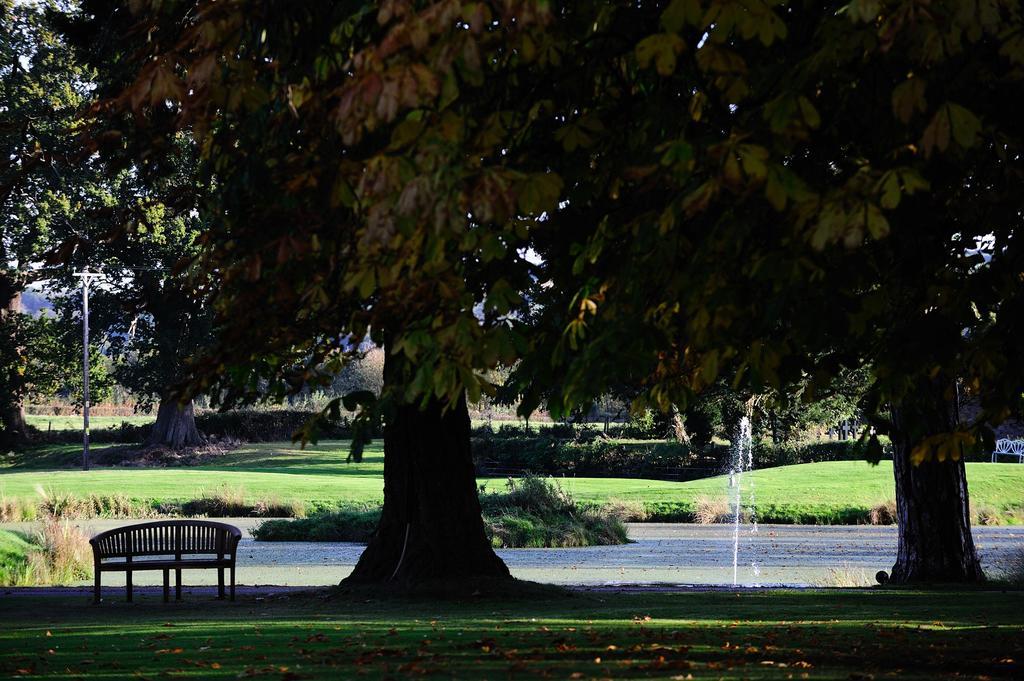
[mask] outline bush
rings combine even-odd
[[[876,505],[870,509],[868,516],[869,523],[873,525],[889,525],[896,524],[897,520],[897,510],[895,500],[888,500],[884,502]]]
[[[473,438],[473,452],[480,474],[532,473],[542,475],[636,477],[681,480],[701,478],[728,470],[731,460],[730,447],[713,445],[695,450],[683,443],[654,441],[645,443],[625,442],[602,438],[569,440],[551,436],[548,431],[538,436],[528,437],[481,433]],[[857,441],[848,440],[801,444],[754,443],[754,468],[760,468],[825,461],[863,460],[864,452]]]
[[[301,518],[306,515],[305,505],[297,501],[282,501],[276,498],[259,499],[251,503],[247,501],[246,494],[243,488],[222,486],[211,492],[204,492],[202,497],[177,504],[164,504],[159,507],[160,512],[170,515],[217,517],[274,517]]]
[[[228,437],[250,442],[290,440],[293,434],[318,414],[316,412],[286,409],[274,409],[270,410],[237,410],[225,412],[211,412],[198,415],[196,419],[198,429],[209,437],[223,438]],[[321,426],[320,437],[324,439],[346,439],[352,436],[348,420],[344,416],[341,423]]]
[[[250,442],[290,440],[293,434],[310,419],[316,416],[318,412],[292,409],[245,409],[225,412],[206,412],[195,415],[197,427],[206,436],[219,439],[230,438]],[[134,444],[143,442],[151,430],[152,425],[135,425],[124,421],[119,427],[94,429],[89,432],[92,443],[111,443]],[[31,438],[34,442],[56,444],[81,442],[81,431],[67,430],[43,431],[31,428]],[[342,423],[321,426],[320,437],[324,439],[346,439],[351,437],[349,420],[343,417]]]
[[[728,500],[723,497],[711,497],[704,495],[700,495],[694,500],[693,521],[698,524],[710,524],[722,522],[728,522],[730,519],[730,506]]]
[[[265,521],[251,531],[253,536],[257,541],[314,541],[337,542],[368,542],[376,528],[380,517],[380,509],[344,509],[318,514],[305,519],[293,520],[271,520]]]

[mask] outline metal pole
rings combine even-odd
[[[88,306],[89,292],[89,279],[87,273],[83,278],[83,470],[88,471],[90,466],[89,445],[90,430],[89,417],[90,402],[89,389],[89,310]]]

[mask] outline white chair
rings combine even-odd
[[[999,439],[996,443],[996,447],[992,454],[992,462],[996,462],[998,456],[1002,455],[1016,457],[1018,463],[1024,463],[1024,440]]]

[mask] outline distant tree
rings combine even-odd
[[[69,209],[82,215],[67,215],[66,221],[82,223],[82,231],[105,236],[80,242],[66,263],[102,271],[102,278],[92,285],[90,326],[95,337],[102,340],[113,362],[113,377],[133,394],[138,406],[146,412],[157,406],[157,418],[147,438],[147,444],[181,448],[202,444],[205,440],[196,425],[192,400],[180,403],[171,390],[187,376],[187,362],[212,341],[212,313],[206,305],[205,279],[195,274],[190,262],[197,254],[204,221],[193,199],[195,152],[187,135],[179,135],[171,142],[173,147],[159,173],[144,175],[134,165],[108,176],[105,185],[94,188],[87,200]],[[75,278],[67,270],[48,281],[49,290],[62,295],[56,307],[67,323],[78,323],[79,301]]]
[[[0,232],[0,419],[0,438],[15,443],[27,434],[22,401],[32,390],[31,345],[43,324],[20,316],[20,298],[30,284],[51,275],[45,270],[42,255],[49,247],[66,241],[71,248],[76,235],[72,226],[53,218],[55,210],[74,200],[73,193],[85,191],[99,176],[94,164],[79,157],[72,127],[87,96],[88,73],[65,46],[49,21],[48,3],[16,3],[11,0],[0,0],[0,219],[4,223]]]

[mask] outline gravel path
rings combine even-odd
[[[516,577],[539,582],[593,586],[660,583],[696,585],[733,584],[732,552],[733,527],[724,525],[632,524],[628,527],[633,543],[617,546],[564,549],[518,549],[497,551]],[[740,585],[828,585],[838,574],[844,581],[871,583],[876,570],[890,570],[895,555],[896,533],[895,527],[763,525],[753,534],[748,527],[741,527],[738,578]],[[246,531],[238,556],[238,584],[305,587],[335,584],[350,572],[364,547],[356,543],[254,542],[248,533],[260,519],[226,519]],[[977,527],[973,531],[985,569],[993,576],[1002,570],[1013,550],[1024,550],[1024,527]],[[186,581],[194,586],[215,583],[216,571],[204,570],[186,573]],[[83,530],[91,534],[131,521],[80,521]],[[160,584],[160,573],[136,573],[134,582],[140,586]],[[123,585],[123,575],[105,574],[104,585]],[[29,529],[9,523],[8,529]]]

